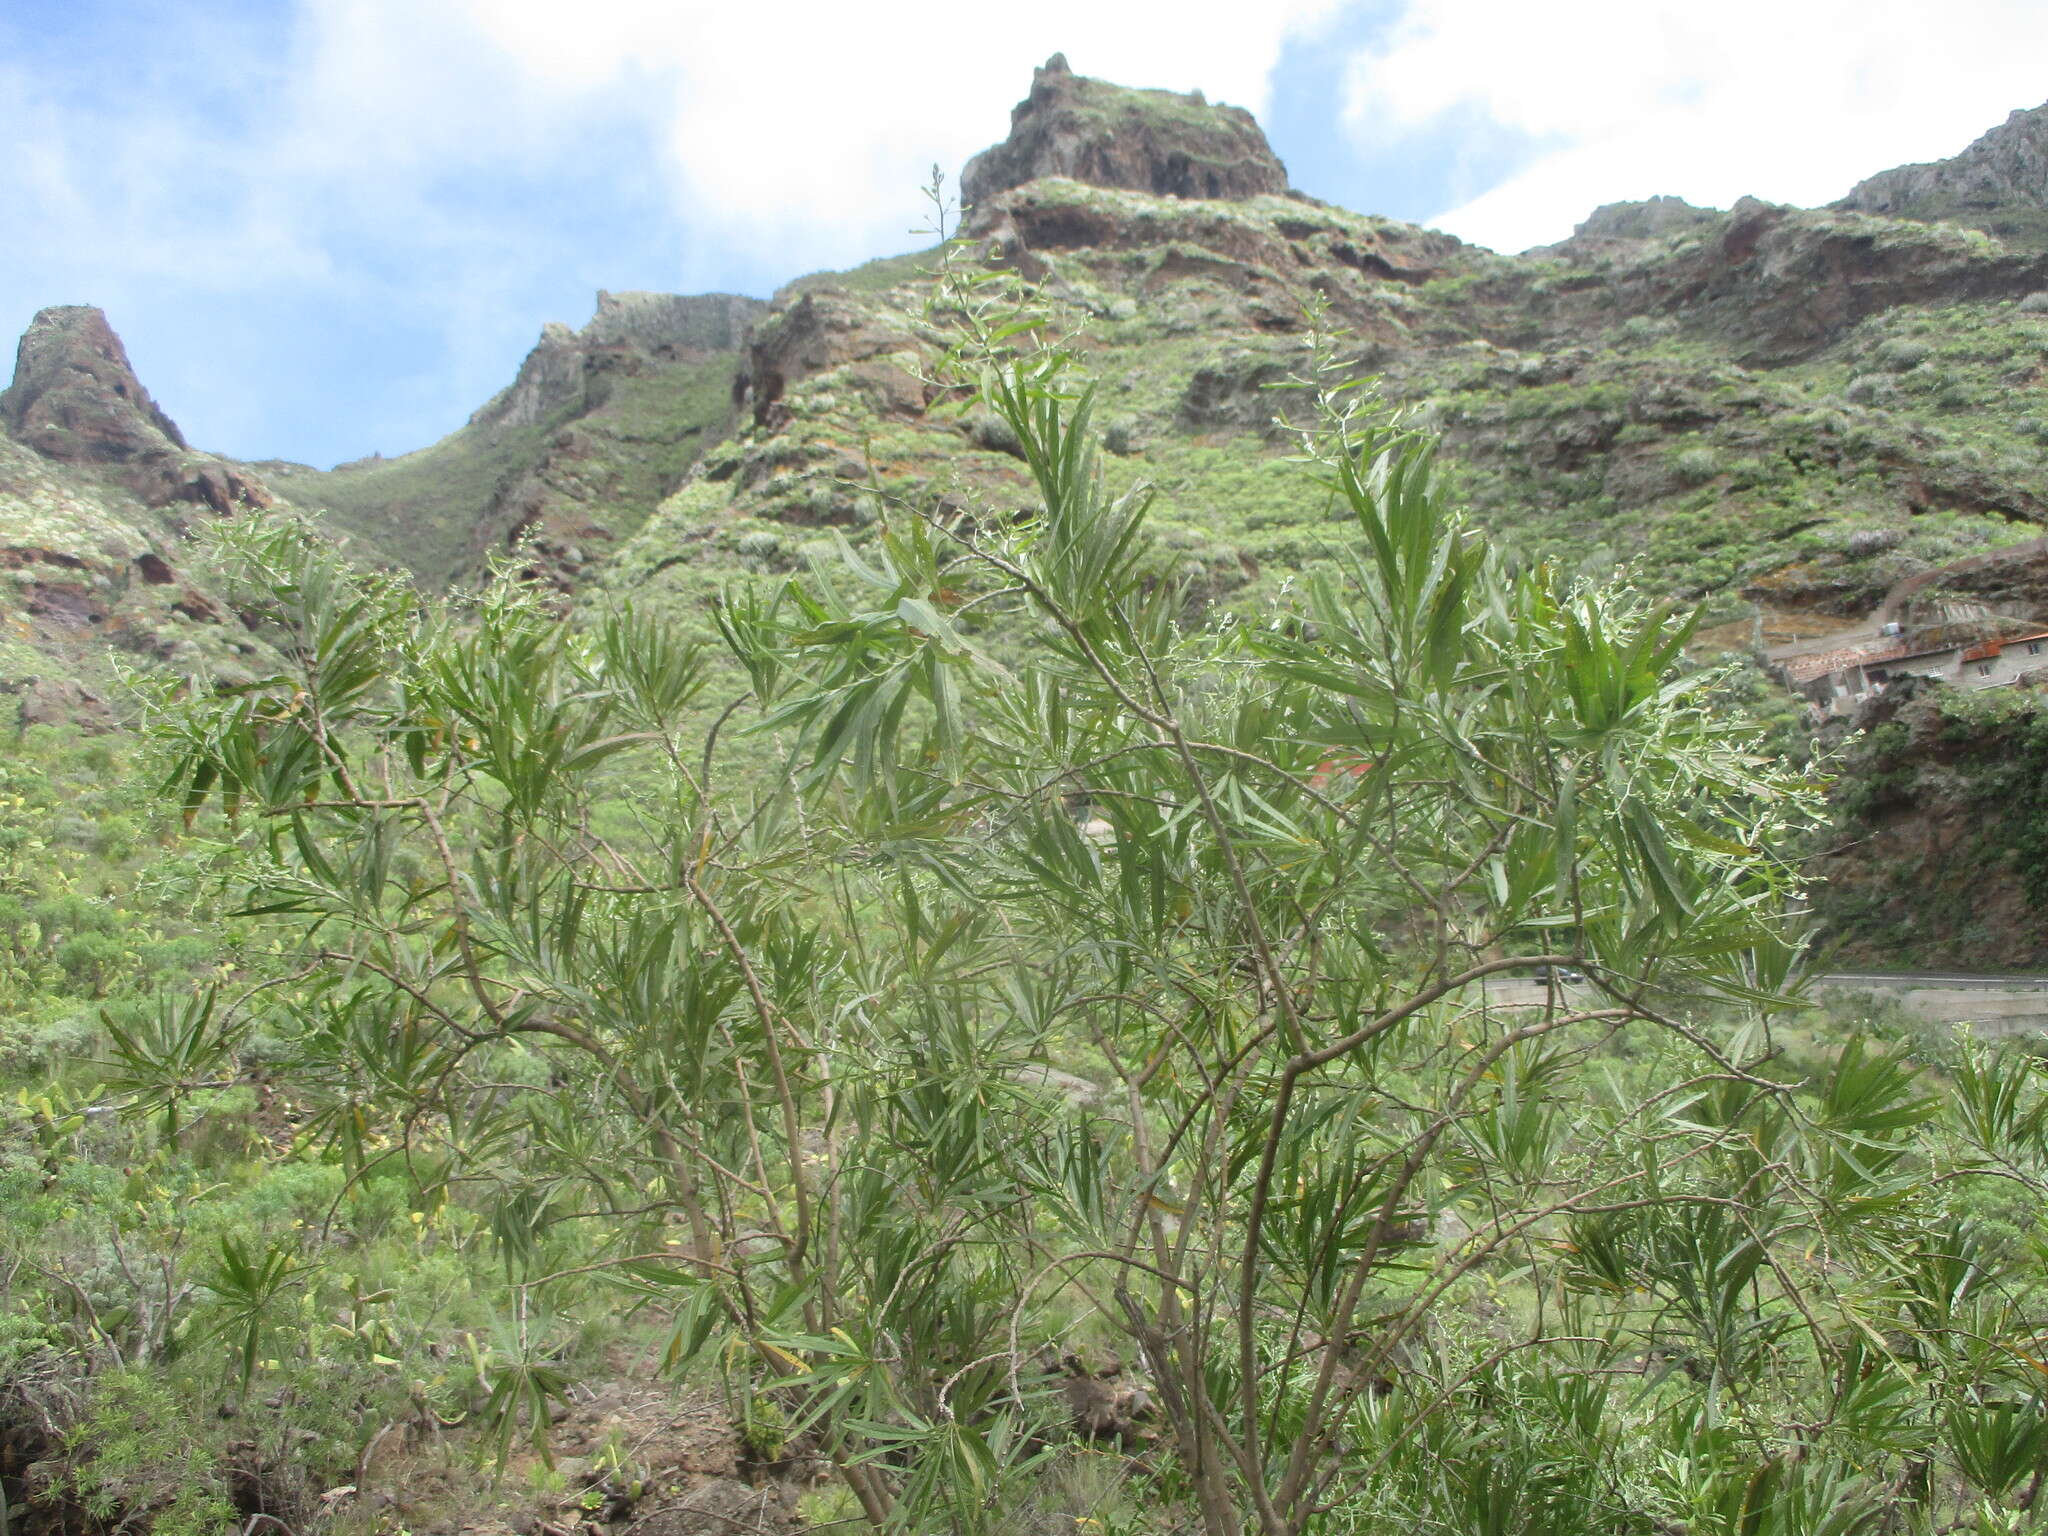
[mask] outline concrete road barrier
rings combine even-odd
[[[1816,978],[1812,985],[1840,993],[1863,993],[1893,1001],[1914,1018],[1935,1025],[1969,1024],[1980,1038],[2001,1038],[2021,1034],[2048,1033],[2048,977],[1926,973],[1911,974],[1845,973]],[[1552,997],[1544,983],[1528,978],[1490,979],[1481,986],[1489,1007],[1543,1007]],[[1584,983],[1559,985],[1555,998],[1561,1004],[1578,1006],[1598,998],[1597,990]]]
[[[1999,1038],[2028,1033],[2048,1033],[2048,979],[2027,977],[1835,975],[1819,979],[1816,985],[1838,992],[1858,992],[1895,1001],[1904,1011],[1923,1022],[1943,1025],[1968,1024],[1980,1038]]]

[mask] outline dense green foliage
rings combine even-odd
[[[1860,962],[1937,964],[1996,970],[2048,961],[2048,711],[2037,689],[2003,688],[1978,693],[1934,687],[1890,703],[1884,717],[1846,745],[1828,835],[1827,882],[1814,892],[1818,914]]]
[[[865,549],[843,543],[796,579],[726,593],[718,661],[670,625],[625,607],[573,628],[516,585],[449,607],[353,569],[297,526],[253,522],[228,536],[237,597],[284,659],[277,675],[159,708],[167,782],[233,915],[248,969],[108,1023],[93,1095],[127,1124],[54,1100],[12,1132],[7,1241],[19,1254],[13,1370],[83,1357],[101,1369],[77,1424],[76,1498],[127,1499],[165,1530],[201,1528],[233,1481],[152,1376],[349,1421],[474,1412],[486,1455],[546,1446],[553,1408],[595,1364],[589,1330],[632,1309],[671,1370],[721,1376],[759,1454],[801,1443],[838,1469],[850,1519],[904,1531],[1020,1529],[1084,1431],[1118,1440],[1117,1489],[1094,1483],[1089,1518],[1130,1531],[1668,1532],[1755,1536],[2028,1529],[2048,1452],[2036,1343],[2048,1094],[2031,1059],[1977,1049],[1815,1042],[1796,1015],[1796,877],[1775,853],[1814,813],[1813,787],[1766,755],[1715,674],[1682,664],[1689,625],[1632,592],[1509,562],[1451,511],[1427,441],[1320,372],[1298,473],[1332,532],[1325,563],[1280,604],[1210,622],[1148,526],[1149,494],[1100,473],[1089,392],[1004,286],[954,281],[934,316],[962,339],[951,376],[1012,433],[1035,504],[888,506]],[[1079,1422],[1052,1361],[1117,1349],[1147,1386],[1104,1422]],[[337,1479],[375,1431],[331,1428]]]
[[[41,727],[0,738],[0,1068],[12,1076],[53,1066],[89,1044],[102,1009],[126,1017],[160,985],[181,980],[217,953],[214,942],[191,933],[192,909],[175,887],[176,859],[162,848],[169,829],[142,776],[135,744],[118,737],[81,741],[54,729]]]

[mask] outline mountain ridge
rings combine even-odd
[[[1324,302],[1394,397],[1438,419],[1479,514],[1540,550],[1652,560],[1651,584],[1693,594],[1847,612],[1899,578],[1901,558],[1939,564],[2041,519],[2043,501],[2020,470],[2021,430],[1965,433],[1918,394],[1978,388],[1991,332],[2010,325],[1991,312],[2048,289],[2048,264],[2030,248],[1850,206],[1881,185],[1922,186],[1928,166],[1873,176],[1833,210],[1791,210],[1746,199],[1724,213],[1666,197],[1596,209],[1558,246],[1506,257],[1432,231],[1315,202],[1294,190],[1251,115],[1189,95],[1090,81],[1057,55],[1037,70],[1007,139],[968,162],[965,230],[992,259],[1017,266],[1095,331],[1087,344],[1126,369],[1124,428],[1143,441],[1130,463],[1182,483],[1201,455],[1222,456],[1238,481],[1265,483],[1271,384],[1299,344],[1304,304]],[[583,328],[548,325],[510,383],[440,444],[321,471],[280,462],[251,466],[193,452],[135,378],[105,317],[80,331],[60,387],[29,341],[0,415],[0,435],[89,501],[103,489],[159,515],[131,537],[171,567],[185,516],[288,504],[431,584],[468,580],[505,558],[565,589],[630,584],[638,569],[746,570],[823,522],[857,526],[878,443],[887,447],[880,482],[900,487],[952,468],[1007,473],[968,425],[932,417],[918,257],[794,280],[770,304],[729,295],[601,294]],[[1189,548],[1234,568],[1284,569],[1300,539],[1221,537],[1187,509]],[[1950,378],[1909,357],[1967,319],[1975,348]],[[2017,113],[1958,160],[2032,130],[2038,114]],[[1731,504],[1786,534],[1726,536]],[[1930,512],[1965,519],[1929,540]],[[1865,534],[1891,561],[1849,553]],[[2007,176],[2004,195],[2025,201],[2033,184]],[[1807,535],[1841,524],[1833,550]],[[66,456],[66,432],[99,449]]]
[[[662,497],[674,489],[697,455],[730,428],[734,385],[748,332],[767,307],[759,300],[731,294],[683,295],[599,290],[593,317],[580,331],[550,321],[511,382],[448,437],[409,454],[291,475],[293,497],[374,551],[434,585],[481,577],[495,560],[512,560],[534,576],[569,587],[606,548],[633,531]]]
[[[1864,179],[1834,206],[1899,217],[1958,222],[2029,246],[2048,247],[2048,103],[2036,108],[2016,110],[1957,154],[1946,159],[1891,168]]]
[[[1864,624],[1887,594],[1924,584],[1939,601],[2048,616],[2035,546],[2048,509],[2048,246],[2028,233],[2047,205],[2007,151],[2040,120],[2022,113],[1963,157],[1871,179],[1836,207],[1801,210],[1745,199],[1722,211],[1663,197],[1595,209],[1559,244],[1511,256],[1301,195],[1249,115],[1190,96],[1086,81],[1055,57],[1014,112],[1011,137],[971,163],[962,235],[975,258],[1034,282],[1094,378],[1112,486],[1154,485],[1153,529],[1192,605],[1252,606],[1316,571],[1337,532],[1292,460],[1282,386],[1305,367],[1312,311],[1344,334],[1345,361],[1437,436],[1473,520],[1513,552],[1704,605],[1707,642],[1737,649]],[[547,325],[512,380],[448,438],[408,454],[338,466],[244,465],[192,450],[134,375],[106,318],[90,308],[51,311],[32,328],[0,414],[0,681],[23,721],[108,726],[114,658],[230,681],[262,668],[262,642],[213,588],[188,536],[207,520],[266,505],[314,520],[364,559],[409,571],[425,587],[466,585],[500,564],[557,588],[570,610],[628,600],[708,632],[711,606],[732,581],[791,572],[834,538],[866,541],[891,505],[1019,504],[1035,493],[1000,422],[933,382],[952,336],[933,295],[937,249],[793,279],[771,299],[602,292],[585,326]],[[2022,954],[2035,913],[2017,884],[1964,942],[1938,925],[1901,925],[1899,892],[1960,889],[1957,849],[1985,849],[1935,762],[1881,809],[1895,867],[1837,861],[1829,921],[1868,947],[1907,941],[1992,965]],[[1854,765],[1841,793],[1848,838],[1869,803]],[[1756,673],[1757,698],[1797,735],[1796,707]],[[1869,773],[1905,783],[1893,758],[1868,755]],[[1987,736],[1985,763],[2012,755]]]

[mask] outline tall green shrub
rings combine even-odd
[[[785,1440],[818,1445],[876,1527],[983,1530],[1058,1439],[1065,1413],[1044,1352],[1120,1339],[1143,1367],[1160,1439],[1145,1464],[1165,1507],[1216,1536],[1368,1528],[1851,1532],[1898,1507],[2015,1499],[2035,1453],[2022,1283],[2005,1256],[1959,1248],[1948,1174],[2038,1179],[2040,1085],[2028,1066],[1984,1063],[2022,1115],[1973,1140],[1897,1056],[1873,1049],[1793,1070],[1770,1032],[1797,964],[1791,873],[1772,852],[1812,798],[1678,663],[1690,626],[1630,593],[1509,566],[1449,508],[1427,443],[1321,372],[1304,470],[1349,513],[1348,541],[1288,605],[1248,619],[1203,621],[1149,542],[1144,489],[1110,496],[1095,464],[1091,394],[999,283],[949,288],[969,390],[1014,436],[1033,488],[1024,508],[896,509],[873,538],[775,589],[730,592],[717,620],[739,674],[629,608],[571,627],[515,586],[453,612],[357,572],[294,528],[255,524],[234,535],[249,607],[283,636],[289,672],[174,713],[172,790],[195,817],[218,805],[244,845],[245,910],[273,922],[301,981],[261,997],[296,1095],[355,1177],[404,1161],[488,1214],[521,1327],[560,1277],[602,1272],[672,1321],[668,1360],[740,1362]],[[138,1035],[128,1079],[155,1109],[221,1069],[242,1027],[230,1006],[158,1053]],[[540,1430],[561,1374],[537,1339],[493,1404]]]

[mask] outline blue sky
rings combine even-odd
[[[1937,32],[1923,0],[1726,0],[1710,12],[1671,0],[1173,0],[1049,0],[981,15],[902,0],[739,7],[683,0],[239,0],[0,0],[0,330],[16,334],[44,304],[86,302],[105,307],[146,384],[196,444],[245,457],[333,461],[418,447],[455,427],[509,378],[545,320],[584,322],[597,288],[768,293],[794,275],[913,246],[923,177],[1000,137],[1033,65],[1058,48],[1082,71],[1137,84],[1195,88],[1257,110],[1299,188],[1347,206],[1432,223],[1505,250],[1560,238],[1598,202],[1669,192],[1721,205],[1746,192],[1797,203],[1823,202],[1885,165],[1950,154],[2007,113],[2048,97],[2048,9],[2031,0],[1951,0]]]

